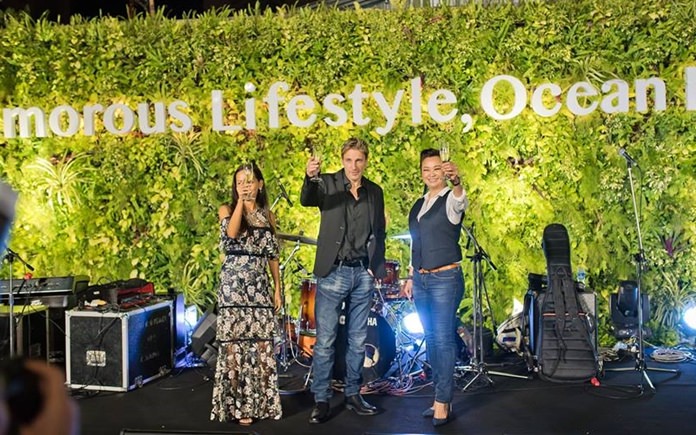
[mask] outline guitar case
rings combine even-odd
[[[547,273],[548,287],[546,292],[540,294],[538,303],[540,320],[537,355],[540,379],[557,382],[582,382],[590,380],[597,375],[599,368],[597,351],[592,339],[593,335],[593,326],[588,314],[582,307],[573,278],[570,262],[570,247],[567,229],[562,224],[551,224],[545,228],[542,245],[547,262]]]

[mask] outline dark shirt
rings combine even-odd
[[[358,199],[356,200],[350,191],[351,185],[347,179],[345,185],[346,189],[345,210],[345,226],[346,230],[337,255],[337,260],[359,260],[368,258],[367,243],[370,233],[369,213],[366,188],[361,185],[358,189]]]

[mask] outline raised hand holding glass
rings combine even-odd
[[[311,177],[310,181],[318,183],[322,181],[319,175],[321,171],[322,154],[321,152],[316,145],[312,145],[312,160],[316,161],[318,164],[318,166],[316,174]]]
[[[242,199],[245,201],[250,201],[255,199],[252,194],[251,189],[251,185],[254,179],[253,164],[251,163],[247,163],[243,165],[244,179],[244,183],[242,187],[243,197]]]
[[[443,142],[440,147],[439,152],[440,157],[443,163],[448,163],[450,160],[450,151],[449,146],[448,144]],[[445,180],[449,180],[450,179],[450,175],[445,170]],[[449,165],[444,165],[447,166]]]

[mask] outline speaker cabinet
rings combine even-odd
[[[169,373],[172,367],[172,305],[171,300],[123,312],[102,312],[71,310],[66,313],[66,330],[68,334],[66,341],[67,356],[66,369],[67,385],[72,388],[112,391],[126,391],[139,387],[148,382]]]

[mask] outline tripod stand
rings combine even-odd
[[[463,386],[462,391],[466,391],[471,386],[480,378],[488,385],[492,385],[493,382],[489,375],[493,375],[524,379],[529,379],[529,376],[518,375],[488,370],[484,360],[483,349],[483,319],[482,308],[483,294],[485,291],[485,282],[482,264],[482,260],[485,260],[493,270],[498,270],[487,253],[480,245],[473,234],[473,224],[471,230],[462,224],[462,230],[467,234],[469,241],[473,244],[474,254],[466,257],[472,261],[473,267],[473,291],[472,295],[473,303],[473,353],[469,365],[460,368],[461,371],[474,373],[474,376]]]
[[[376,293],[379,297],[378,304],[382,306],[381,315],[393,329],[396,343],[396,355],[389,370],[385,373],[384,378],[394,382],[396,388],[406,388],[413,383],[413,378],[423,372],[425,367],[429,367],[429,363],[425,359],[426,352],[421,330],[420,340],[416,336],[417,332],[411,332],[404,324],[408,310],[411,306],[415,313],[413,302],[406,299],[400,299],[392,301],[384,298],[379,285]]]
[[[293,249],[286,259],[280,266],[281,288],[281,317],[279,323],[279,330],[280,342],[275,346],[280,346],[279,361],[279,366],[283,371],[287,371],[289,367],[297,358],[297,346],[292,337],[292,331],[286,323],[286,320],[289,318],[285,293],[285,274],[287,266],[294,257],[300,248],[300,240],[295,242]]]
[[[638,349],[635,359],[635,364],[634,368],[627,368],[605,369],[608,371],[627,371],[634,370],[640,373],[641,381],[638,388],[642,391],[644,386],[643,381],[647,384],[652,392],[656,391],[654,385],[648,376],[647,371],[651,371],[673,373],[680,373],[676,369],[652,368],[647,366],[644,353],[643,326],[644,321],[643,316],[642,277],[646,261],[644,254],[640,221],[636,197],[632,170],[634,165],[639,168],[636,161],[622,148],[619,152],[627,161],[627,171],[628,175],[637,234],[639,252],[635,255],[637,279],[637,300],[638,320],[637,333]]]

